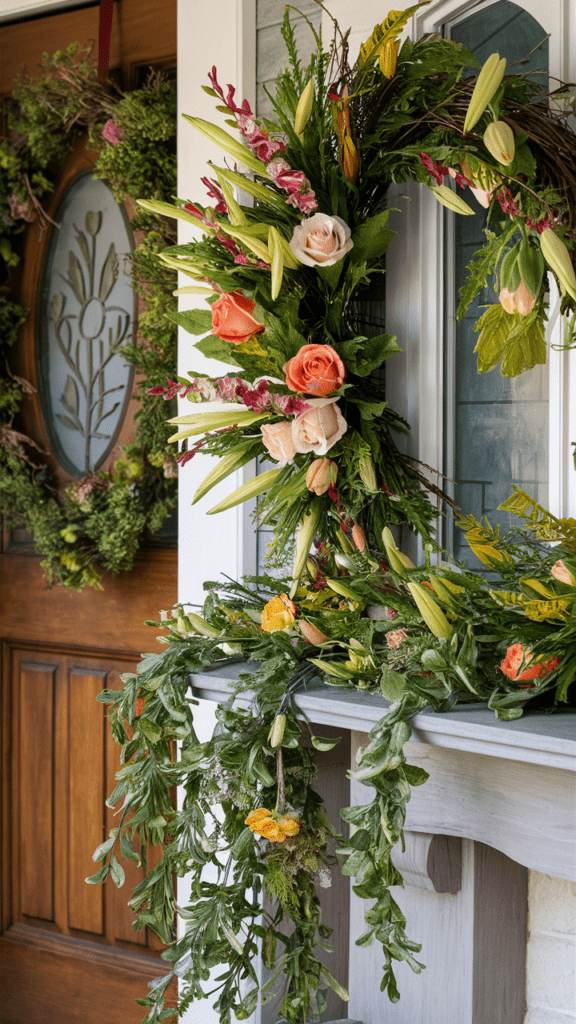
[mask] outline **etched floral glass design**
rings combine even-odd
[[[132,250],[132,237],[127,217],[105,184],[86,173],[75,180],[65,196],[56,218],[61,227],[53,229],[43,273],[38,336],[42,406],[53,449],[64,468],[75,475],[93,471],[104,461],[114,444],[131,390],[132,369],[122,357],[122,348],[132,336],[134,300],[127,257]]]

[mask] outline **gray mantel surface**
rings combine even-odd
[[[411,719],[412,741],[445,748],[576,772],[576,709],[566,709],[554,714],[527,712],[522,718],[509,722],[498,721],[493,713],[482,704],[470,704],[445,713],[436,713],[431,710],[419,713]],[[367,733],[382,716],[389,705],[380,695],[337,686],[329,686],[318,680],[294,696],[296,705],[312,723]],[[230,685],[242,673],[251,672],[251,665],[243,663],[216,665],[205,671],[191,676],[195,696],[220,702],[230,696]],[[250,698],[248,693],[238,698],[240,702],[249,703]]]

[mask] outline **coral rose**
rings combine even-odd
[[[265,606],[262,611],[261,616],[262,630],[268,632],[272,632],[285,629],[294,623],[296,615],[296,607],[286,594],[281,594],[271,599]]]
[[[350,228],[339,216],[331,216],[321,213],[316,213],[295,227],[290,244],[293,253],[300,262],[308,266],[330,266],[341,260],[353,246]]]
[[[279,422],[268,424],[264,424],[261,428],[262,440],[271,458],[279,462],[286,462],[293,458],[296,453],[296,448],[292,436],[292,422],[289,420],[283,420]]]
[[[532,661],[534,657],[529,648],[525,649],[522,644],[516,643],[508,648],[506,654],[499,667],[502,672],[514,682],[533,680],[546,676],[560,664],[560,659],[556,657],[547,658],[543,660]],[[523,661],[526,667],[523,671],[519,672]]]
[[[347,430],[347,424],[339,409],[336,399],[325,398],[310,400],[311,408],[297,416],[292,423],[292,436],[297,453],[303,453],[312,452],[319,456],[325,455],[337,442]]]
[[[241,344],[253,336],[265,330],[265,326],[256,321],[252,315],[256,303],[238,291],[228,294],[224,294],[212,304],[212,333],[228,343]]]
[[[334,392],[342,385],[345,375],[345,367],[337,352],[329,345],[310,344],[302,347],[296,355],[284,365],[283,369],[286,374],[286,385],[293,391],[308,393],[320,397],[324,397]]]

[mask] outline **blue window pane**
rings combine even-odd
[[[548,494],[548,368],[539,366],[516,378],[503,378],[498,368],[485,375],[478,375],[474,350],[477,336],[472,327],[486,305],[496,301],[495,280],[470,307],[465,319],[451,324],[453,351],[447,360],[450,376],[446,381],[447,407],[447,436],[452,440],[451,457],[447,461],[447,472],[456,482],[455,499],[465,514],[487,515],[491,523],[508,531],[514,524],[511,516],[494,510],[510,495],[512,483],[523,488],[546,505]],[[524,73],[539,71],[543,89],[547,87],[548,45],[542,25],[515,4],[502,0],[449,27],[450,38],[467,46],[482,63],[493,51],[505,56],[509,64],[530,57],[511,71]],[[485,211],[479,209],[475,217],[455,217],[453,263],[448,279],[454,282],[454,295],[448,297],[448,308],[454,311],[459,289],[466,279],[465,267],[484,240]],[[457,558],[466,559],[471,566],[478,564],[471,556],[461,531],[454,529],[446,542]]]

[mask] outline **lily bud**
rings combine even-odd
[[[298,620],[297,625],[308,643],[312,645],[319,645],[325,642],[329,639],[324,633],[311,623],[304,620]]]
[[[280,714],[276,716],[270,731],[269,738],[270,746],[274,749],[280,746],[284,735],[286,722],[286,714]]]
[[[474,213],[470,206],[448,187],[444,185],[438,186],[428,186],[433,193],[438,201],[453,212],[465,215],[473,215]]]
[[[400,40],[388,40],[379,55],[379,66],[382,73],[386,79],[391,80],[395,73],[400,44]]]
[[[567,293],[576,301],[576,277],[569,252],[564,242],[551,228],[545,228],[540,237],[542,255],[557,278],[563,293]]]
[[[464,123],[463,129],[464,133],[471,131],[478,121],[493,98],[502,81],[506,66],[506,60],[500,57],[498,53],[494,53],[487,59],[479,73],[469,104]]]
[[[369,456],[364,456],[360,461],[360,465],[359,470],[361,479],[367,489],[373,492],[378,490],[374,464],[372,460]]]
[[[344,138],[342,150],[342,166],[345,178],[352,183],[356,181],[359,173],[360,165],[359,157],[357,149],[351,136],[347,136]]]
[[[328,458],[320,458],[312,462],[306,474],[306,485],[307,489],[319,496],[327,492],[331,486],[335,486],[338,470],[338,464]]]
[[[530,293],[522,280],[514,292],[510,292],[507,288],[503,288],[499,294],[499,300],[506,312],[511,313],[517,311],[523,316],[528,315],[532,310],[535,304],[535,298]]]
[[[407,585],[421,615],[431,632],[438,638],[449,639],[453,636],[454,630],[450,625],[446,617],[439,606],[430,595],[426,588],[416,583],[408,583]]]
[[[300,138],[310,117],[312,110],[314,98],[314,87],[313,80],[310,79],[300,97],[297,107],[295,116],[294,127],[296,133]]]
[[[571,572],[564,564],[562,560],[558,560],[551,568],[551,573],[554,578],[560,582],[573,586],[576,586],[576,580]]]
[[[294,582],[291,589],[290,596],[292,598],[296,591],[299,579],[306,565],[308,557],[320,519],[321,511],[321,504],[315,498],[308,512],[304,516],[297,535],[294,566],[292,576]]]
[[[515,143],[513,130],[506,122],[500,121],[495,121],[488,125],[484,133],[483,140],[487,149],[497,162],[508,167],[513,162],[515,153]]]
[[[210,625],[202,618],[195,613],[189,612],[186,617],[192,629],[199,634],[215,639],[221,637],[221,631]]]

